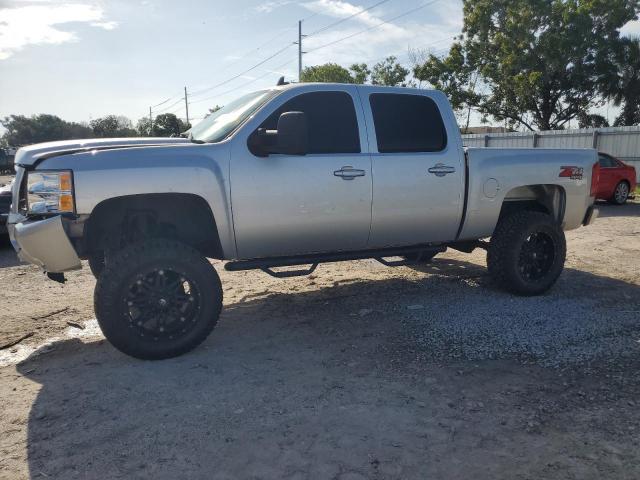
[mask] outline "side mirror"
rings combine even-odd
[[[296,111],[282,113],[279,118],[277,128],[277,153],[292,155],[306,155],[308,148],[308,130],[306,116],[304,112]]]
[[[278,119],[277,130],[267,130],[261,127],[253,133],[248,139],[248,148],[255,155],[261,157],[265,157],[270,154],[277,153],[291,155],[305,155],[308,150],[308,129],[305,112],[292,111],[282,113]]]

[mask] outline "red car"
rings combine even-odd
[[[599,162],[600,172],[596,197],[598,199],[606,200],[617,205],[621,205],[625,203],[630,196],[632,196],[636,188],[636,171],[634,167],[627,165],[613,156],[603,153],[599,153]]]

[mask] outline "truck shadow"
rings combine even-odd
[[[509,388],[523,388],[540,378],[547,382],[545,370],[510,362],[489,368],[477,381],[456,376],[460,362],[421,357],[418,337],[430,334],[432,314],[453,321],[467,316],[470,331],[485,322],[489,313],[480,307],[491,303],[494,315],[509,317],[513,332],[529,328],[532,321],[575,322],[576,339],[550,337],[547,342],[582,340],[581,327],[593,337],[592,324],[582,323],[586,309],[594,309],[604,323],[611,322],[611,328],[595,334],[618,335],[621,327],[608,309],[612,301],[639,302],[640,286],[569,269],[550,295],[526,300],[490,288],[483,267],[455,260],[438,260],[424,268],[430,275],[423,278],[361,281],[299,293],[273,293],[226,306],[219,326],[201,348],[185,356],[161,362],[142,362],[123,356],[104,341],[84,343],[76,339],[56,342],[48,354],[34,355],[17,366],[19,373],[42,385],[29,413],[27,446],[30,476],[34,478],[315,478],[331,478],[347,471],[366,479],[377,476],[380,468],[390,469],[388,477],[455,477],[460,466],[489,465],[487,474],[521,469],[523,459],[536,459],[543,442],[533,448],[519,432],[495,421],[509,416],[491,407],[471,420],[460,417],[450,405],[461,393],[491,406],[493,394]],[[455,457],[459,468],[432,460],[464,451]],[[522,316],[514,315],[530,302],[541,311]],[[431,344],[431,349],[448,348],[455,337],[442,338],[443,345]]]
[[[23,264],[18,258],[15,251],[12,246],[7,235],[0,235],[0,268],[4,268],[17,266]]]
[[[598,202],[597,207],[599,210],[599,215],[601,218],[614,217],[640,217],[640,203],[637,201],[630,201],[623,205],[612,205],[605,202]]]

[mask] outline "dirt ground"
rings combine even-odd
[[[36,268],[19,264],[7,243],[0,250],[0,345],[31,335],[16,345],[0,350],[0,478],[110,478],[421,479],[640,479],[640,203],[619,207],[601,206],[602,216],[593,226],[568,233],[568,265],[553,291],[536,299],[514,297],[496,289],[486,276],[485,257],[481,250],[469,255],[448,251],[426,266],[386,268],[370,260],[321,265],[313,276],[278,281],[260,272],[226,273],[219,262],[215,263],[224,285],[225,306],[219,325],[202,347],[180,358],[158,362],[142,362],[120,354],[101,337],[93,319],[92,293],[95,282],[87,268],[69,275],[64,287],[47,280]]]

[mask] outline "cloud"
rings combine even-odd
[[[633,37],[640,36],[640,21],[636,20],[635,21],[631,21],[626,24],[626,25],[622,27],[621,32],[624,36],[628,36]]]
[[[17,6],[9,8],[0,8],[0,60],[8,58],[28,45],[59,44],[77,41],[80,40],[75,32],[59,28],[59,25],[75,22],[86,23],[94,27],[106,30],[112,30],[118,26],[117,22],[104,20],[104,10],[97,6],[85,4],[56,4],[40,1],[38,5]]]
[[[94,22],[90,23],[90,26],[94,27],[101,28],[108,31],[113,30],[118,27],[119,23],[115,21],[107,21],[105,22]]]
[[[253,8],[255,12],[262,13],[271,13],[272,11],[287,5],[294,3],[293,0],[271,0],[262,3]]]
[[[462,26],[462,5],[458,2],[437,2],[433,6],[389,23],[382,23],[389,19],[402,14],[404,10],[396,10],[386,13],[376,8],[358,15],[334,28],[312,35],[303,42],[304,51],[310,52],[305,57],[305,65],[314,65],[331,62],[347,65],[358,62],[375,63],[391,55],[395,55],[402,64],[409,60],[409,49],[437,53],[444,53],[456,35],[460,33]],[[303,4],[306,8],[312,11],[338,18],[345,18],[358,12],[364,8],[343,0],[317,0]],[[426,19],[421,22],[418,18]]]

